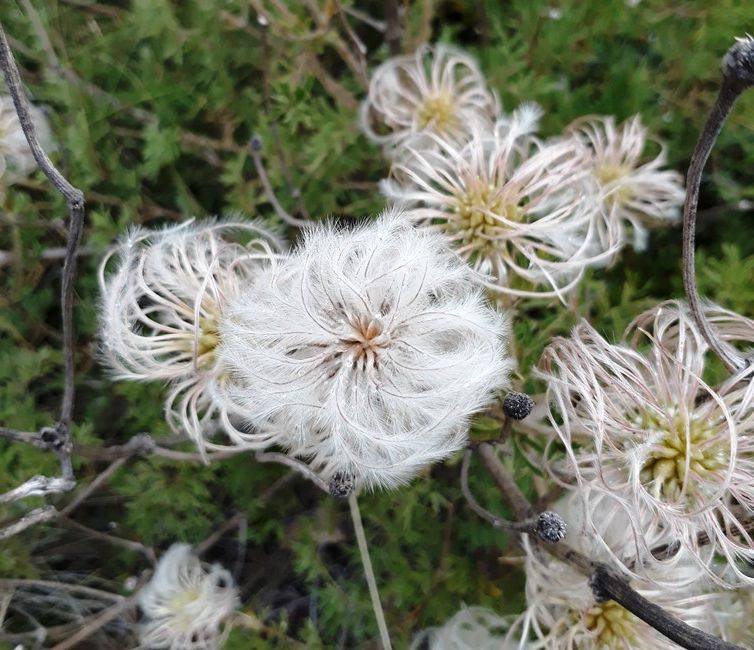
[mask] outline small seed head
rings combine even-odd
[[[549,543],[556,543],[562,541],[566,535],[566,524],[561,517],[557,513],[550,511],[545,511],[538,516],[537,523],[537,534],[540,539]]]
[[[329,486],[330,495],[336,498],[343,499],[348,498],[353,490],[354,486],[354,477],[345,473],[337,473],[330,479]]]
[[[744,88],[754,85],[754,38],[748,36],[736,39],[736,43],[729,49],[723,59],[721,68],[724,78],[737,83]]]
[[[251,140],[249,144],[250,147],[253,152],[261,152],[263,147],[262,138],[258,135],[254,135]]]
[[[531,413],[534,407],[534,400],[526,394],[517,392],[512,392],[507,394],[504,399],[503,406],[504,411],[507,416],[515,420],[523,420]]]

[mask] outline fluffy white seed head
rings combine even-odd
[[[639,250],[646,248],[648,227],[677,222],[684,199],[683,176],[676,171],[664,169],[667,157],[664,145],[649,134],[637,115],[617,126],[613,117],[589,117],[578,120],[569,127],[569,132],[579,141],[589,148],[591,155],[587,163],[600,197],[603,216],[616,228],[624,229],[626,222],[632,226],[634,247]],[[647,160],[651,154],[647,151],[653,143],[657,151],[654,157]]]
[[[557,339],[544,351],[540,376],[547,381],[551,423],[565,447],[565,458],[552,464],[552,472],[560,482],[588,487],[587,495],[607,492],[624,504],[625,511],[632,514],[631,528],[648,553],[647,526],[657,527],[702,564],[708,566],[715,552],[724,556],[732,568],[726,580],[752,581],[738,567],[740,561],[754,558],[754,541],[743,523],[754,510],[754,398],[750,377],[736,376],[713,388],[704,378],[709,352],[684,303],[670,302],[641,315],[627,331],[624,344],[610,344],[585,322],[576,328],[570,338]],[[753,322],[718,308],[709,308],[724,340],[737,341],[754,333]],[[725,328],[725,321],[736,325]]]
[[[511,362],[505,353],[508,321],[488,306],[475,283],[473,271],[448,249],[439,235],[416,230],[399,214],[389,214],[353,229],[341,230],[330,224],[309,228],[301,245],[283,262],[261,276],[252,288],[233,301],[221,326],[221,358],[232,374],[225,388],[228,401],[251,422],[260,426],[265,423],[288,432],[291,452],[309,459],[327,480],[337,474],[354,477],[358,485],[387,488],[407,481],[424,466],[447,456],[465,443],[469,417],[488,403],[492,391],[505,385]]]
[[[516,296],[560,296],[576,286],[586,267],[611,257],[621,243],[614,237],[606,251],[595,247],[594,242],[600,235],[595,215],[599,210],[598,198],[588,180],[585,164],[588,151],[571,140],[543,143],[530,135],[534,120],[531,109],[526,108],[499,122],[494,130],[472,129],[472,135],[461,145],[440,136],[427,136],[437,145],[432,148],[420,148],[408,143],[392,166],[390,179],[381,183],[382,192],[395,204],[408,210],[413,221],[425,228],[442,233],[461,256],[486,277],[485,285],[493,291]],[[607,228],[604,235],[617,235],[617,230]]]
[[[158,650],[216,650],[229,629],[226,622],[240,604],[231,574],[218,565],[209,566],[198,559],[187,544],[174,544],[160,559],[150,582],[139,593],[138,602],[145,619],[140,628],[140,641],[143,647]]]
[[[510,620],[496,614],[487,608],[479,607],[464,607],[445,623],[442,627],[428,629],[417,635],[411,646],[411,650],[418,650],[423,647],[432,650],[515,650],[518,646],[517,642],[505,639],[506,633],[510,625]]]
[[[27,177],[36,169],[37,165],[22,129],[12,99],[9,95],[0,95],[0,191],[4,191],[6,187]],[[30,106],[30,114],[36,130],[37,136],[44,150],[49,153],[55,147],[48,121],[43,112],[35,106]]]
[[[204,434],[213,432],[214,424],[221,422],[230,435],[248,442],[247,436],[230,425],[227,410],[218,408],[212,397],[217,382],[222,380],[223,372],[218,363],[219,324],[226,306],[266,266],[273,263],[280,245],[272,235],[253,223],[224,221],[191,221],[154,232],[139,227],[129,232],[107,255],[100,266],[101,315],[100,334],[102,359],[116,379],[167,382],[169,387],[165,410],[168,422],[178,432],[186,432],[204,447]],[[267,438],[250,435],[252,439],[264,444]],[[236,242],[251,237],[244,245]]]
[[[391,58],[375,70],[370,81],[368,96],[362,106],[360,118],[362,129],[371,140],[384,145],[390,150],[412,138],[430,133],[441,134],[451,139],[459,139],[466,135],[471,124],[491,121],[498,112],[497,97],[487,89],[485,80],[474,58],[444,43],[433,46],[424,44],[412,55]]]

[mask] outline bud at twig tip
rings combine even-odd
[[[534,407],[534,400],[526,394],[517,392],[510,392],[505,396],[503,403],[503,409],[506,415],[512,419],[517,420],[523,420],[531,413]]]
[[[723,59],[721,69],[724,77],[729,80],[736,82],[746,87],[754,85],[754,38],[747,34],[745,37],[736,38],[736,42],[727,52]]]
[[[249,145],[252,151],[257,152],[261,152],[262,148],[262,140],[260,136],[255,134],[251,139]]]
[[[537,521],[536,531],[539,538],[549,543],[556,543],[562,541],[566,535],[566,524],[561,517],[557,513],[550,511],[545,511],[538,516]]]
[[[330,479],[329,486],[329,491],[332,497],[343,499],[348,498],[353,490],[354,486],[354,479],[351,475],[343,473],[337,473]]]

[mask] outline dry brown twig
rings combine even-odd
[[[719,93],[700,135],[691,159],[688,171],[683,223],[683,281],[688,302],[697,325],[710,348],[731,372],[735,373],[745,369],[748,363],[754,363],[746,358],[731,345],[722,340],[706,317],[696,284],[695,263],[695,236],[698,196],[705,164],[724,125],[740,94],[754,85],[754,39],[747,37],[739,39],[727,52],[722,63],[722,79]]]

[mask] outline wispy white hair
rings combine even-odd
[[[673,224],[679,221],[685,194],[683,176],[677,171],[665,169],[667,159],[666,146],[649,134],[637,114],[620,125],[616,125],[614,118],[589,116],[580,118],[567,129],[577,140],[587,146],[591,154],[587,164],[599,195],[603,214],[613,227],[623,230],[628,223],[633,231],[633,245],[638,251],[646,248],[648,236],[647,228],[663,224]],[[646,151],[653,143],[657,151],[653,157]]]
[[[37,169],[37,165],[27,141],[16,112],[11,95],[0,95],[0,192],[4,191],[5,187],[24,179]],[[30,114],[40,143],[45,151],[49,152],[54,149],[55,145],[47,118],[41,109],[35,106],[29,106]]]
[[[426,630],[418,634],[412,643],[411,650],[418,650],[425,647],[429,650],[516,650],[518,643],[512,640],[506,640],[505,636],[510,624],[510,618],[502,617],[491,610],[483,607],[464,607],[440,627]]]
[[[132,229],[107,254],[100,265],[99,278],[101,295],[100,314],[101,358],[116,379],[166,382],[169,386],[165,407],[167,421],[176,432],[189,434],[204,449],[206,436],[222,424],[231,437],[244,439],[246,444],[266,444],[267,438],[239,431],[231,424],[226,409],[219,408],[212,397],[217,382],[222,381],[223,372],[217,362],[216,348],[219,342],[219,322],[228,303],[266,266],[273,263],[281,246],[277,239],[258,224],[240,221],[192,221],[155,231],[139,228]],[[240,237],[251,238],[247,244],[238,243]]]
[[[411,55],[390,58],[375,70],[370,81],[367,98],[362,105],[360,119],[362,129],[371,140],[384,145],[389,153],[395,152],[397,147],[408,140],[430,133],[441,134],[452,139],[459,139],[467,135],[470,124],[492,122],[499,109],[497,97],[487,88],[486,82],[475,60],[467,54],[447,44],[428,45],[424,43]]]
[[[466,444],[469,417],[488,403],[494,390],[505,385],[511,362],[505,351],[509,323],[486,303],[471,269],[447,248],[440,236],[413,228],[402,214],[393,213],[344,231],[329,223],[307,229],[302,243],[288,258],[262,275],[251,289],[233,301],[221,325],[221,362],[232,371],[224,391],[233,408],[254,424],[271,423],[289,433],[291,452],[306,458],[326,477],[349,474],[365,487],[390,487],[407,481],[426,465],[441,459]]]
[[[140,627],[140,642],[144,647],[156,650],[217,650],[228,631],[227,621],[239,605],[238,595],[230,573],[218,565],[206,565],[194,555],[189,544],[175,544],[160,558],[152,579],[139,593],[138,602],[145,618]]]
[[[589,152],[573,140],[542,142],[531,134],[539,114],[536,108],[526,106],[498,122],[494,129],[472,128],[470,136],[461,144],[437,135],[426,136],[436,144],[431,148],[405,145],[392,166],[390,178],[381,184],[382,191],[395,205],[407,210],[413,221],[424,228],[442,233],[458,253],[485,277],[485,286],[495,292],[515,296],[562,296],[577,285],[587,267],[610,259],[621,244],[616,229],[600,224],[598,198],[589,182],[584,160]],[[596,247],[594,243],[602,234],[607,238],[607,248]]]
[[[709,566],[715,552],[723,556],[731,567],[724,580],[750,582],[754,580],[739,568],[740,562],[754,559],[754,541],[744,522],[754,511],[754,391],[748,369],[714,387],[705,380],[705,368],[710,353],[685,304],[671,301],[640,315],[627,331],[623,344],[610,344],[585,322],[577,327],[570,338],[556,338],[544,352],[539,375],[547,382],[551,423],[565,447],[565,458],[552,464],[553,476],[567,484],[577,483],[588,488],[587,495],[605,492],[622,502],[626,513],[633,513],[630,527],[650,552],[645,517],[670,534],[676,544],[707,568],[711,577],[721,580]],[[754,343],[754,322],[710,305],[707,310],[725,341]]]

